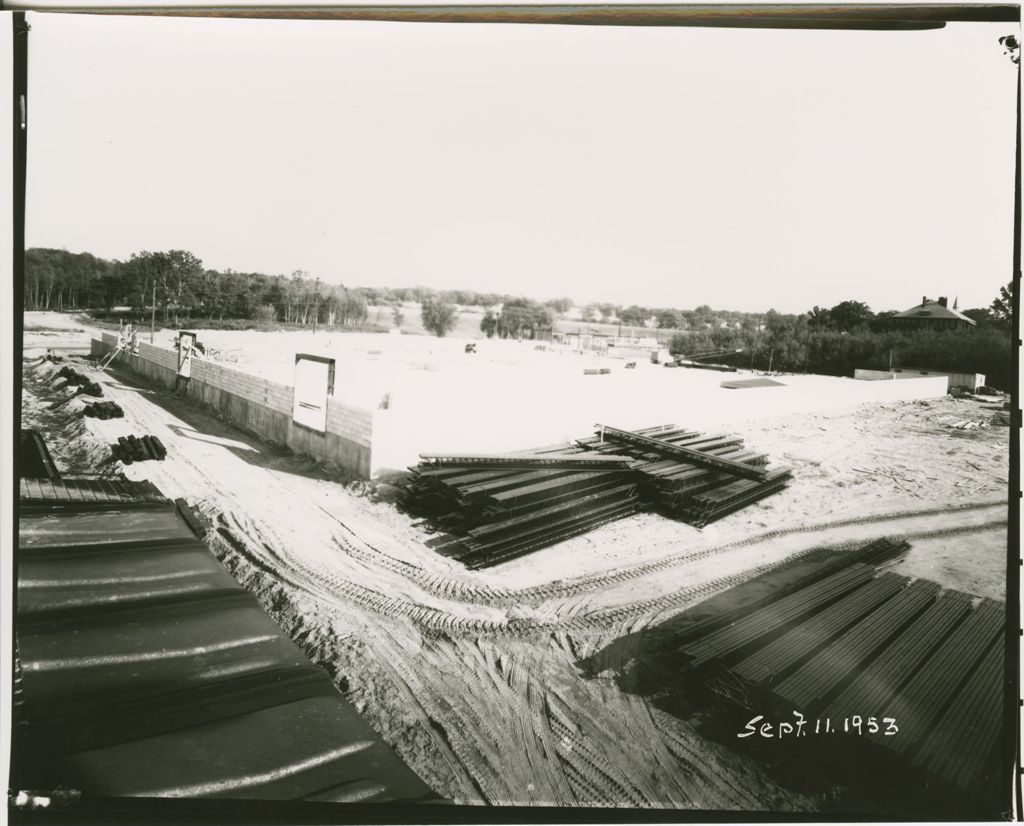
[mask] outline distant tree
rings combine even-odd
[[[637,305],[632,305],[618,312],[619,321],[624,324],[632,326],[641,326],[650,317],[650,313],[648,309]]]
[[[832,321],[830,311],[816,305],[808,312],[808,325],[815,330],[821,330],[826,329],[831,326]]]
[[[990,308],[973,308],[962,311],[963,314],[975,322],[979,327],[984,326],[988,326],[996,323],[992,312]]]
[[[893,326],[891,319],[898,314],[898,310],[889,310],[879,312],[868,323],[869,329],[874,332],[885,332],[891,330]]]
[[[455,306],[438,298],[429,297],[421,304],[421,320],[426,330],[439,337],[443,337],[454,328],[457,319]]]
[[[574,306],[572,299],[563,297],[546,301],[545,306],[549,307],[559,315],[566,313],[570,308]]]
[[[257,307],[255,313],[255,320],[262,325],[267,326],[271,325],[276,321],[277,315],[276,307],[268,304]]]
[[[840,303],[831,308],[829,312],[831,326],[841,332],[848,332],[865,326],[873,318],[873,314],[867,304],[858,301],[848,300]]]
[[[596,306],[591,304],[584,307],[581,313],[581,319],[585,322],[596,322],[599,318],[599,312]]]
[[[1012,287],[1012,282],[1001,288],[999,294],[990,306],[992,320],[997,324],[1009,330],[1012,322],[1012,308],[1013,304]]]
[[[510,298],[503,303],[501,314],[497,317],[496,332],[502,338],[532,338],[539,329],[550,329],[553,323],[553,311],[547,307],[527,298]]]
[[[395,302],[392,306],[392,319],[394,328],[400,327],[404,318],[401,308],[401,303]]]
[[[673,309],[662,309],[655,314],[659,329],[680,329],[685,323],[680,313]]]
[[[487,310],[484,315],[480,323],[480,330],[485,334],[487,338],[492,338],[496,333],[498,325],[498,319],[491,310]]]

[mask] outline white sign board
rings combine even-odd
[[[195,348],[196,333],[185,331],[179,331],[178,342],[178,364],[177,375],[184,378],[191,378],[191,366]]]
[[[335,361],[324,357],[296,354],[295,373],[293,420],[296,424],[321,432],[326,432],[327,410],[327,399],[333,392]]]

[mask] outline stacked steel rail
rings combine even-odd
[[[424,456],[424,462],[412,469],[413,479],[407,488],[409,508],[432,518],[436,527],[456,535],[437,544],[438,550],[475,569],[507,561],[635,512],[640,503],[635,493],[636,483],[630,474],[632,464],[628,458],[566,454],[559,449],[541,449],[530,453],[491,457]]]
[[[941,780],[980,801],[990,796],[997,774],[1002,714],[1002,678],[1006,616],[1004,604],[891,572],[879,573],[875,565],[859,562],[805,585],[761,608],[701,622],[687,633],[679,649],[691,669],[711,669],[711,677],[725,669],[745,684],[749,694],[760,692],[765,706],[799,710],[808,720],[828,720],[835,731],[853,732],[868,745],[879,747],[904,767]],[[888,728],[857,729],[871,714],[894,721]]]
[[[792,476],[788,467],[768,471],[766,455],[744,448],[741,437],[709,434],[668,425],[634,431],[599,426],[596,437],[576,441],[575,445],[541,448],[514,454],[422,454],[407,486],[406,507],[427,518],[435,529],[451,534],[435,542],[435,548],[473,568],[492,566],[550,545],[654,505],[667,514],[701,527],[783,488]]]

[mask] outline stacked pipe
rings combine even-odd
[[[168,452],[158,437],[146,435],[139,437],[131,435],[126,437],[119,437],[117,443],[111,445],[111,454],[114,459],[121,461],[125,464],[131,464],[136,461],[155,460],[163,460]]]
[[[573,446],[560,446],[498,456],[466,454],[423,454],[406,488],[406,507],[429,520],[434,528],[447,534],[434,543],[435,548],[475,569],[497,564],[590,530],[653,504],[668,514],[701,527],[785,487],[792,473],[788,467],[767,471],[767,456],[744,448],[740,437],[701,433],[669,425],[628,432],[601,426],[596,437],[579,441]]]

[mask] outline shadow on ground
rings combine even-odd
[[[341,470],[325,467],[309,457],[296,455],[285,446],[269,443],[245,431],[236,424],[227,420],[212,409],[195,400],[176,396],[170,391],[132,373],[128,368],[115,364],[104,371],[107,378],[104,384],[112,388],[145,396],[146,400],[172,415],[180,423],[167,423],[167,428],[180,438],[219,445],[250,465],[307,478],[344,484],[354,481],[355,477]],[[82,363],[94,364],[91,359],[82,357]]]
[[[910,770],[878,745],[845,733],[785,740],[748,735],[747,723],[760,715],[766,721],[795,720],[793,708],[784,707],[769,693],[743,683],[724,667],[712,665],[692,670],[682,649],[686,643],[753,611],[772,600],[857,561],[876,562],[894,561],[866,556],[867,542],[855,547],[848,545],[819,548],[766,574],[720,594],[667,621],[624,636],[576,663],[586,679],[613,678],[620,690],[642,697],[651,705],[691,725],[705,737],[751,760],[783,787],[818,800],[821,813],[842,818],[875,819],[980,820],[1000,819],[1004,805],[995,789],[985,800],[969,799],[948,786]],[[884,709],[864,710],[864,714],[884,716]]]

